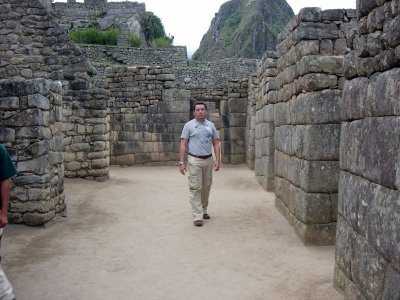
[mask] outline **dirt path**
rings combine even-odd
[[[206,221],[203,227],[193,227],[187,195],[188,191],[186,178],[179,173],[177,167],[151,167],[111,168],[111,180],[102,183],[75,179],[66,181],[68,217],[58,219],[46,228],[8,225],[2,247],[3,266],[14,287],[17,300],[114,299],[321,299],[343,299],[333,288],[334,247],[304,247],[287,222],[274,207],[274,195],[263,190],[254,179],[254,172],[243,166],[223,166],[222,170],[215,174],[209,209],[211,219]]]

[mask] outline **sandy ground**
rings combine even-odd
[[[44,227],[31,227],[12,224],[7,227],[2,245],[3,267],[13,285],[17,300],[100,299],[308,299],[343,299],[333,288],[334,247],[304,247],[287,222],[274,206],[274,194],[265,192],[254,179],[254,173],[245,166],[223,166],[220,172],[215,173],[209,208],[211,219],[206,221],[203,227],[193,227],[188,199],[187,179],[179,173],[178,167],[132,167],[128,168],[112,167],[110,180],[104,183],[77,179],[66,180],[68,218],[60,217]]]

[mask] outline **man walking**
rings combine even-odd
[[[7,151],[4,146],[0,144],[0,206],[0,243],[4,227],[8,224],[7,213],[8,209],[10,192],[10,188],[11,184],[9,179],[13,176],[16,175],[17,171]],[[0,265],[0,300],[10,300],[14,299],[14,296],[12,287]]]
[[[220,168],[220,143],[219,136],[214,124],[206,119],[207,115],[207,105],[203,102],[195,102],[193,109],[195,118],[185,124],[181,136],[179,159],[180,157],[179,167],[180,171],[184,176],[187,169],[188,173],[188,180],[190,193],[189,200],[191,205],[194,224],[196,226],[203,226],[203,219],[209,219],[210,217],[207,211],[209,195],[212,182],[212,171],[218,171]],[[184,159],[188,147],[188,164],[187,168]],[[212,156],[212,146],[214,147],[215,161]]]

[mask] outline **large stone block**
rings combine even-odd
[[[366,102],[361,104],[365,104],[365,112],[364,116],[391,116],[395,115],[400,116],[400,101],[398,101],[398,96],[400,93],[400,71],[399,67],[380,74],[373,78],[368,87],[368,93],[366,98],[364,90],[362,93],[366,100]],[[365,88],[364,84],[362,87]]]
[[[331,23],[315,23],[309,22],[311,23],[300,23],[299,27],[292,33],[297,41],[306,40],[310,40],[331,39],[335,39],[339,38],[339,32],[338,28],[335,24]]]
[[[339,148],[340,128],[340,124],[326,124],[322,125],[318,125],[280,126],[275,129],[275,145],[277,149],[287,154],[308,160],[339,160]]]
[[[277,208],[286,218],[293,227],[296,233],[305,245],[321,245],[319,246],[328,245],[332,245],[335,243],[335,239],[336,223],[324,224],[317,224],[309,225],[305,224],[300,221],[290,212],[282,201],[278,198],[275,199],[275,204]]]
[[[297,98],[288,102],[275,104],[274,107],[275,114],[274,115],[276,126],[288,124],[313,124],[336,123],[340,123],[340,102],[342,91],[340,90],[334,89],[330,90],[316,91],[304,94],[300,94]]]
[[[356,255],[352,258],[351,277],[356,285],[357,285],[366,299],[377,299],[381,298],[384,285],[386,267],[388,263],[367,241],[363,236],[357,236],[354,242],[354,252]]]
[[[389,266],[387,269],[383,295],[382,298],[383,300],[400,299],[400,272],[392,266]]]
[[[247,111],[247,99],[245,98],[230,98],[228,101],[229,108],[229,112],[232,113],[246,113]]]
[[[276,176],[282,177],[288,180],[298,187],[309,193],[336,193],[337,191],[339,176],[339,161],[309,161],[286,155],[282,152],[275,150],[275,168]]]
[[[368,91],[369,82],[368,78],[364,77],[361,77],[346,81],[343,92],[343,95],[340,108],[342,120],[346,120],[359,119],[369,115],[366,110],[367,110],[366,104]]]
[[[306,224],[325,224],[337,221],[333,217],[333,211],[337,209],[333,204],[337,204],[333,202],[330,194],[307,193],[294,186],[288,181],[279,177],[275,177],[275,188],[276,196],[283,201],[290,211],[294,215],[302,222]]]
[[[343,75],[342,67],[343,57],[333,56],[311,55],[302,58],[297,66],[299,75],[302,76],[308,73],[322,73],[339,75]]]
[[[303,90],[309,92],[315,91],[337,87],[338,83],[338,78],[336,77],[338,76],[319,73],[311,73],[305,75],[299,79],[299,85],[301,86],[301,90]]]
[[[340,156],[341,168],[355,174],[359,174],[363,177],[392,189],[400,189],[399,157],[400,131],[400,117],[386,117],[384,118],[368,118],[347,123],[342,123],[342,131]]]

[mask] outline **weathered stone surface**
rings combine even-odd
[[[338,160],[339,156],[339,148],[340,126],[339,124],[326,124],[324,125],[313,125],[283,126],[277,127],[275,131],[275,144],[277,149],[291,156],[294,156],[308,160]]]
[[[328,224],[337,220],[332,218],[333,212],[330,195],[328,194],[307,193],[291,184],[290,182],[280,177],[275,177],[275,192],[277,197],[282,200],[294,216],[304,223],[309,225],[316,224]]]
[[[400,272],[393,267],[394,266],[389,266],[387,269],[385,282],[385,286],[383,294],[382,299],[387,300],[400,298]]]
[[[388,117],[384,118],[367,118],[349,123],[342,123],[341,155],[340,160],[342,169],[351,171],[352,173],[361,175],[365,178],[393,189],[399,189],[399,184],[398,173],[396,170],[398,163],[398,146],[400,142],[400,136],[398,131],[400,130],[400,117]]]
[[[336,193],[338,184],[339,174],[339,161],[309,161],[286,155],[283,152],[275,151],[275,171],[277,176],[285,178],[291,182],[296,186],[302,188],[305,192],[314,193]]]

